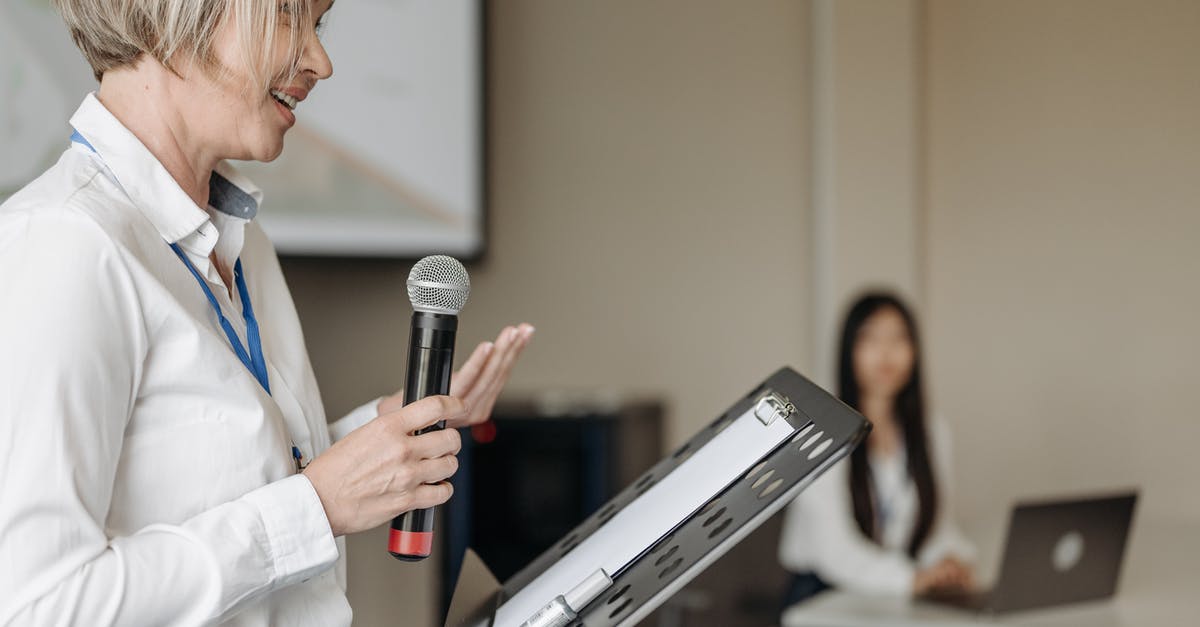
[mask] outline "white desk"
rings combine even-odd
[[[934,625],[940,627],[999,625],[1026,627],[1194,627],[1200,624],[1200,525],[1156,526],[1137,525],[1136,520],[1117,594],[1112,600],[1002,615],[998,617],[982,616],[925,603],[863,596],[837,591],[826,592],[805,603],[790,608],[783,614],[783,627],[834,627]],[[981,573],[994,573],[1002,539],[994,532],[980,560]]]

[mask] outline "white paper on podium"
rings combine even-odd
[[[734,420],[711,440],[628,505],[560,560],[501,605],[496,612],[493,627],[517,627],[549,602],[577,585],[599,568],[614,576],[739,477],[796,432],[795,428],[784,419],[777,419],[767,426],[756,417],[752,407]]]

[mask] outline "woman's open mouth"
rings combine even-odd
[[[270,94],[275,103],[276,108],[278,109],[285,122],[290,126],[295,123],[296,119],[293,111],[302,99],[284,92],[276,89],[271,89]]]
[[[297,99],[279,90],[271,90],[270,93],[274,99],[284,105],[290,110],[294,110],[298,103]]]

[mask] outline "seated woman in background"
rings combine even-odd
[[[847,462],[836,465],[797,498],[787,511],[778,555],[784,567],[794,574],[787,601],[789,606],[830,587],[861,593],[908,597],[939,591],[973,586],[969,562],[975,552],[958,531],[951,517],[950,489],[950,441],[947,426],[938,420],[927,423],[922,387],[917,329],[912,314],[897,297],[887,294],[867,294],[852,306],[843,325],[838,372],[839,398],[869,419],[874,427],[866,443],[854,451]]]

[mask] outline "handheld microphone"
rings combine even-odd
[[[423,258],[412,268],[407,281],[408,295],[414,309],[411,322],[404,400],[405,406],[428,396],[449,394],[458,313],[466,303],[470,289],[469,276],[460,262],[448,256],[436,255]],[[419,561],[431,555],[433,542],[434,508],[408,511],[392,520],[387,549],[393,557],[406,561]],[[444,420],[416,432],[420,434],[445,428]]]

